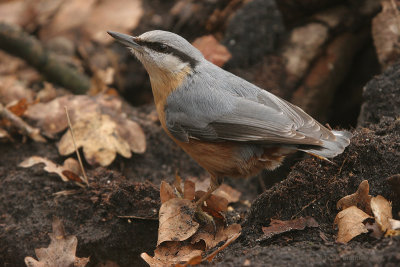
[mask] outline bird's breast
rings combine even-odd
[[[263,147],[228,141],[224,142],[207,142],[191,139],[187,143],[177,140],[167,131],[170,137],[188,154],[201,166],[209,172],[213,177],[239,177],[244,178],[254,176],[264,169],[272,170],[279,167],[286,155],[294,152],[280,147]]]

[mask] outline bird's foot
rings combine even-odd
[[[216,224],[214,218],[202,209],[201,206],[197,206],[196,212],[195,213],[195,217],[199,223],[204,225],[207,226],[212,226],[214,234],[216,233]]]

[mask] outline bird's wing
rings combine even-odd
[[[198,84],[194,81],[173,93],[167,100],[166,115],[166,125],[171,134],[179,140],[188,142],[189,138],[217,142],[226,140],[241,142],[273,144],[312,145],[321,145],[323,140],[336,139],[332,133],[299,108],[233,75],[225,78],[231,81],[226,89],[226,83],[221,83],[214,79],[213,82],[208,82],[212,76],[206,77]]]

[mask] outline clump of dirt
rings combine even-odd
[[[400,173],[400,165],[393,164],[400,155],[400,121],[393,119],[387,119],[378,125],[374,125],[371,129],[363,128],[356,130],[349,146],[344,153],[333,159],[334,164],[313,158],[302,161],[296,164],[287,179],[271,188],[257,198],[250,211],[247,223],[252,225],[260,223],[265,223],[267,219],[272,218],[289,219],[294,216],[312,216],[319,219],[319,223],[332,223],[336,215],[336,204],[339,199],[347,194],[355,192],[361,181],[365,179],[369,181],[372,196],[379,194],[392,201],[395,206],[400,204],[399,200],[395,198],[386,178],[394,174]]]
[[[366,127],[371,124],[379,123],[381,119],[388,117],[395,118],[400,116],[400,66],[400,62],[398,62],[390,67],[382,74],[376,77],[366,84],[363,94],[364,102],[362,106],[358,121],[358,125]]]

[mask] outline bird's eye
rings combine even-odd
[[[160,52],[166,52],[168,50],[168,46],[164,44],[160,43],[159,45],[158,43],[157,50]]]

